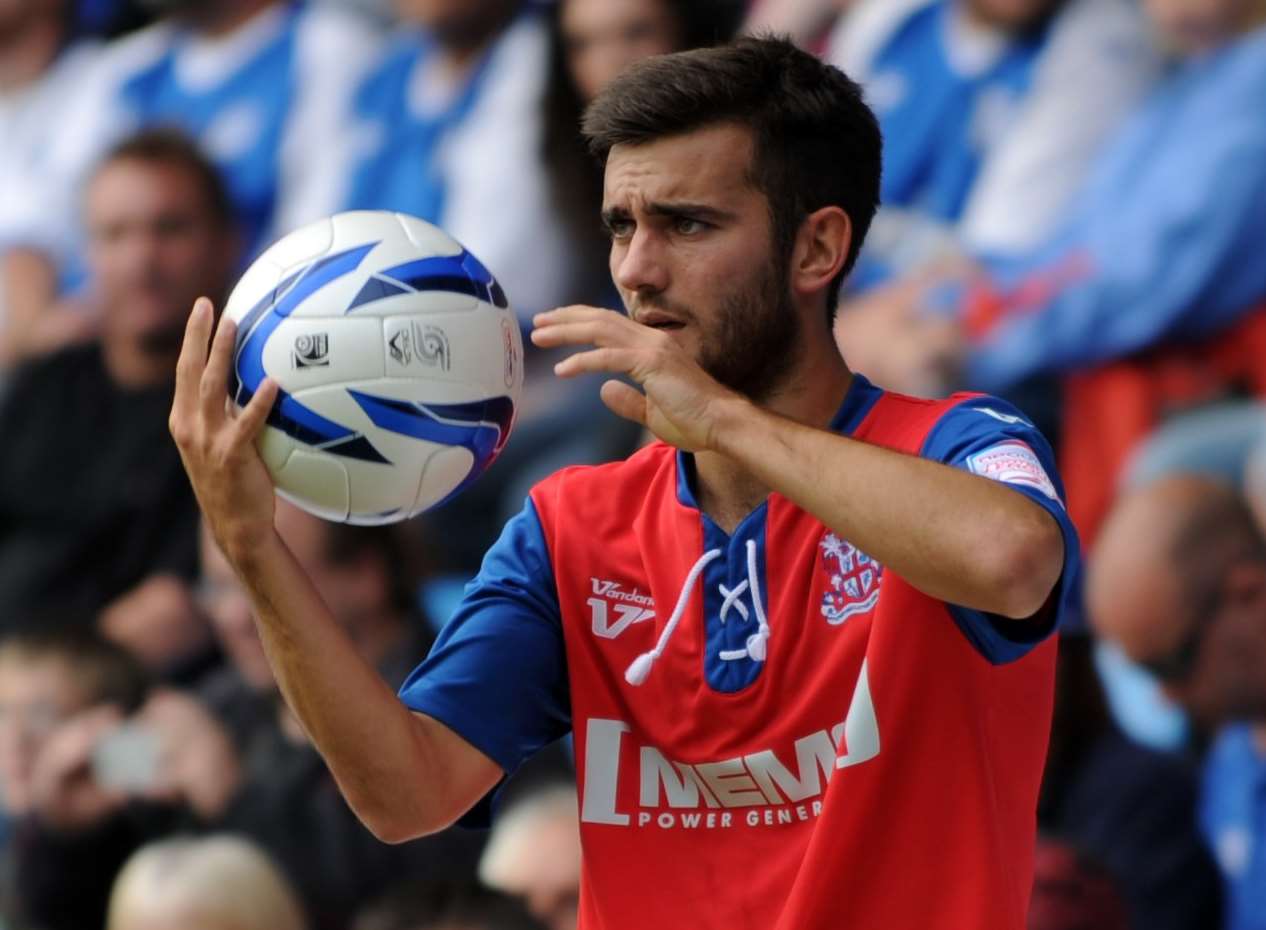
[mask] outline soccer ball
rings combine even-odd
[[[523,383],[522,344],[517,321],[500,286],[484,266],[446,233],[417,218],[397,213],[368,211],[337,214],[290,233],[265,251],[244,274],[227,301],[224,312],[238,324],[229,389],[233,402],[244,407],[267,375],[280,385],[280,393],[257,445],[280,495],[321,518],[359,524],[380,524],[402,520],[445,501],[474,481],[494,461],[510,434]]]

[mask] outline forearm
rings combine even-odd
[[[1028,617],[1041,608],[1058,579],[1063,561],[1063,539],[1053,518],[1014,489],[955,468],[795,423],[742,400],[724,404],[715,434],[716,450],[820,520],[829,528],[928,595],[953,604],[1010,617]]]
[[[421,718],[411,713],[357,651],[280,538],[274,533],[240,550],[234,559],[255,605],[260,636],[282,694],[329,767],[347,801],[365,824],[383,839],[395,840],[442,828],[465,809],[451,791],[454,781]]]

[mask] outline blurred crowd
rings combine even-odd
[[[563,303],[616,306],[599,219],[602,180],[577,131],[584,104],[633,60],[724,40],[742,30],[786,32],[861,82],[885,132],[883,206],[839,310],[836,337],[849,365],[885,388],[930,396],[980,389],[1014,400],[1054,441],[1086,555],[1083,610],[1062,632],[1054,732],[1039,812],[1041,835],[1030,930],[1263,930],[1266,926],[1266,126],[1266,0],[179,0],[0,0],[0,590],[0,927],[4,930],[248,930],[574,930],[580,863],[574,776],[565,743],[510,778],[497,798],[490,833],[461,827],[398,846],[381,844],[352,815],[318,755],[280,699],[243,590],[201,523],[166,424],[182,327],[196,295],[223,300],[240,270],[273,239],[303,223],[348,208],[411,212],[448,230],[495,272],[521,318]],[[278,528],[364,656],[397,686],[425,654],[486,548],[534,482],[562,465],[622,457],[642,438],[602,408],[594,385],[550,378],[551,356],[529,347],[526,394],[514,440],[486,476],[453,502],[405,526],[364,529],[326,523],[279,503]]]

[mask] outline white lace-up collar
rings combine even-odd
[[[748,578],[732,590],[720,584],[720,592],[723,600],[720,618],[723,623],[732,605],[746,620],[746,608],[736,599],[749,589],[758,624],[757,632],[748,637],[744,649],[721,652],[720,658],[726,661],[747,658],[755,662],[764,662],[767,656],[770,629],[763,606],[757,563],[756,542],[750,539],[745,542]],[[707,551],[696,561],[688,574],[671,615],[653,649],[639,656],[626,670],[625,677],[629,684],[639,686],[647,680],[656,661],[664,652],[679,623],[699,579],[707,565],[722,555],[722,549],[716,548]]]

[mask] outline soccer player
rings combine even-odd
[[[889,394],[849,371],[830,339],[831,308],[876,206],[880,134],[853,81],[781,39],[745,39],[732,45],[644,60],[607,88],[588,110],[584,130],[605,166],[604,218],[612,237],[610,267],[629,314],[574,306],[539,315],[533,337],[539,346],[587,346],[557,365],[562,377],[597,370],[630,377],[602,387],[604,401],[660,439],[622,463],[561,471],[539,485],[496,543],[431,655],[395,696],[358,657],[273,529],[272,484],[252,444],[276,393],[270,382],[236,418],[223,404],[235,326],[222,322],[209,350],[213,308],[200,300],[187,333],[171,425],[212,530],[254,596],[262,638],[282,688],[356,811],[383,840],[398,841],[439,829],[466,814],[530,753],[569,730],[575,732],[584,863],[581,928],[1023,928],[1032,874],[1036,798],[1051,718],[1055,627],[1077,566],[1077,539],[1063,511],[1047,445],[1018,411],[986,396],[930,401]]]

